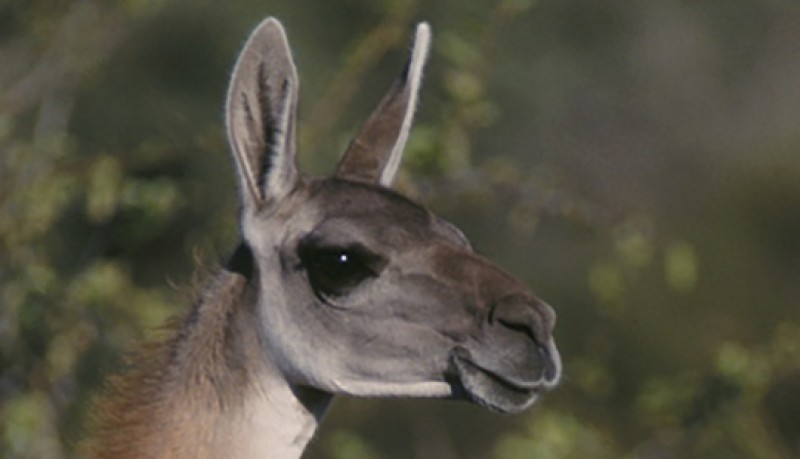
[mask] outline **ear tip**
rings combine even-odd
[[[423,21],[417,24],[413,43],[408,65],[411,68],[407,69],[413,73],[419,74],[420,73],[429,53],[431,45],[431,30],[429,24]]]
[[[284,68],[292,79],[296,80],[296,71],[292,57],[286,32],[282,24],[277,18],[270,16],[264,19],[254,28],[246,42],[240,55],[239,61],[245,60],[245,56],[250,56],[251,61],[268,61],[272,67],[280,67]]]
[[[431,28],[428,22],[424,21],[418,23],[416,29],[415,38],[415,42],[420,43],[427,43],[430,41],[431,33]]]
[[[280,21],[276,18],[271,15],[260,22],[253,30],[250,36],[271,35],[276,34],[281,37],[285,39],[286,35],[285,29]]]
[[[262,20],[260,24],[256,27],[257,29],[271,27],[283,29],[282,22],[281,24],[280,20],[273,16],[268,16]]]

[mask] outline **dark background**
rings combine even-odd
[[[222,108],[229,71],[247,34],[265,15],[279,16],[288,31],[301,77],[301,164],[313,174],[330,171],[349,138],[402,66],[414,22],[427,19],[434,29],[434,44],[416,121],[398,187],[462,227],[480,251],[528,283],[559,312],[557,335],[567,371],[562,386],[525,415],[499,416],[460,402],[338,399],[306,456],[315,459],[431,458],[787,458],[800,456],[800,85],[800,4],[792,0],[636,0],[434,0],[236,1],[186,0],[0,0],[0,456],[7,458],[70,458],[87,416],[88,400],[136,342],[151,336],[164,319],[189,307],[196,273],[212,269],[237,243],[235,184],[223,131]]]

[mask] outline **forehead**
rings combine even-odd
[[[379,239],[375,242],[395,243],[399,240],[430,239],[444,238],[459,245],[469,245],[463,235],[453,225],[405,197],[390,189],[331,178],[313,181],[310,185],[308,199],[318,211],[319,224],[345,231],[369,232],[372,238]]]

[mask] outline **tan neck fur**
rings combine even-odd
[[[98,402],[95,421],[96,433],[88,455],[99,459],[152,458],[264,458],[285,459],[298,458],[314,431],[329,397],[321,394],[304,394],[286,382],[267,357],[255,325],[258,321],[255,297],[244,276],[224,270],[211,284],[187,317],[172,326],[172,335],[167,341],[144,348],[134,363],[136,368],[112,380],[110,393]],[[315,414],[306,405],[318,406]]]

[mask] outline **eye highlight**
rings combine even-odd
[[[346,295],[367,279],[377,276],[380,269],[380,258],[358,246],[343,247],[321,246],[312,242],[301,243],[298,253],[303,267],[307,273],[309,282],[316,295],[324,301],[328,302]]]

